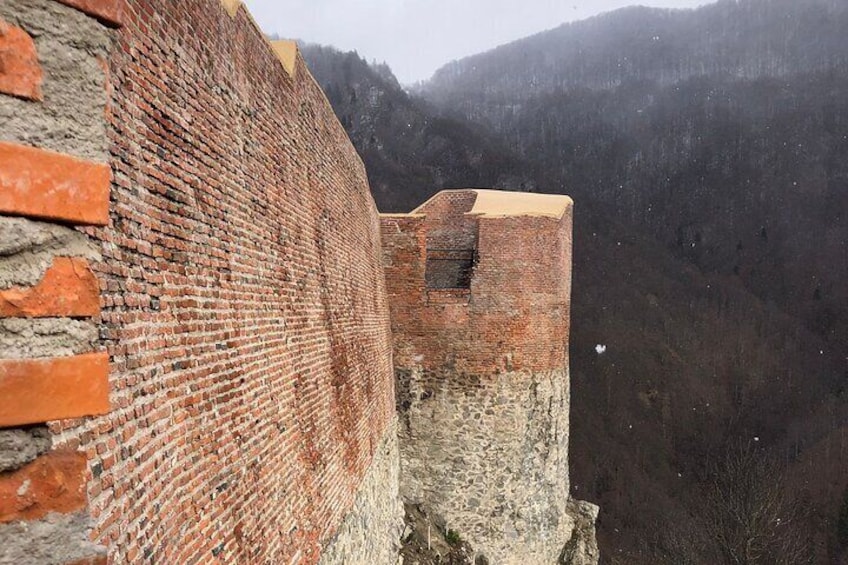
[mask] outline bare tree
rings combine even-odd
[[[713,466],[707,489],[704,517],[708,534],[723,562],[729,565],[799,565],[814,562],[814,549],[807,525],[809,521],[805,508],[788,488],[783,473],[769,456],[750,442],[729,449],[723,459]]]

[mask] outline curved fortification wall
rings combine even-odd
[[[442,192],[411,214],[382,216],[384,255],[391,306],[401,450],[401,493],[406,502],[420,505],[439,516],[493,564],[556,563],[575,527],[575,518],[569,510],[568,451],[569,383],[567,357],[571,276],[571,201],[566,197],[463,190]]]
[[[379,222],[362,163],[292,43],[269,44],[239,2],[208,0],[3,0],[0,9],[0,139],[0,502],[0,562],[36,563],[170,563],[394,563],[402,524],[389,318],[380,253]]]

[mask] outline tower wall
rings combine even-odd
[[[406,502],[420,504],[441,517],[493,563],[555,563],[575,524],[568,512],[568,416],[569,398],[568,349],[572,210],[569,198],[534,195],[512,195],[516,199],[504,214],[486,191],[453,191],[441,193],[410,216],[382,216],[383,250],[392,319],[398,412],[400,417],[401,493]],[[428,269],[442,268],[436,260],[452,247],[454,252],[472,247],[475,259],[467,288],[428,288]]]

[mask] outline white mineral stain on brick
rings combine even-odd
[[[16,492],[17,496],[21,497],[25,495],[29,490],[30,485],[31,487],[31,481],[30,479],[26,479],[21,485]]]

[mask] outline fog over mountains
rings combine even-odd
[[[572,474],[576,495],[602,505],[599,533],[605,563],[844,563],[848,556],[848,512],[848,406],[848,3],[843,0],[726,0],[695,10],[625,9],[561,27],[446,66],[412,94],[403,91],[386,66],[370,65],[354,54],[317,46],[304,46],[304,56],[364,159],[378,205],[382,211],[408,211],[442,188],[473,186],[571,194],[576,203],[572,354]],[[771,500],[784,518],[744,529],[728,518],[728,498],[739,501]],[[740,561],[733,556],[750,544],[753,530],[762,549]],[[728,495],[728,485],[751,487]]]

